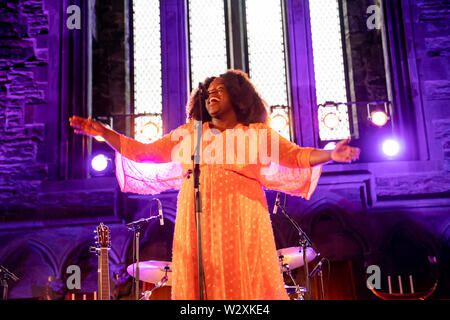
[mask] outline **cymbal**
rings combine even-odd
[[[288,271],[288,270],[284,265],[288,265],[290,270],[291,270],[304,266],[303,255],[303,251],[302,247],[291,247],[277,250],[277,254],[280,259],[280,262],[282,262],[283,268],[283,272]],[[317,254],[312,248],[308,247],[306,249],[306,261],[309,262],[316,258]]]
[[[167,269],[167,274],[168,280],[165,285],[167,286],[171,286],[172,278],[172,271],[171,262],[163,261],[149,260],[151,261],[147,261],[139,262],[139,279],[145,282],[157,284],[166,274],[166,267]],[[135,277],[136,267],[136,263],[128,266],[127,269],[127,273],[134,277]],[[134,274],[132,273],[134,269]]]

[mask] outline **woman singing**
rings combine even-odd
[[[246,74],[237,70],[231,70],[219,76],[206,79],[203,85],[208,92],[200,97],[200,90],[195,90],[188,102],[188,112],[189,122],[153,143],[144,144],[121,135],[100,123],[92,120],[74,116],[69,120],[76,133],[92,136],[101,136],[117,153],[117,175],[122,191],[144,193],[155,193],[155,183],[145,183],[146,175],[139,172],[141,163],[156,164],[172,164],[162,167],[153,182],[160,181],[166,188],[175,186],[179,190],[173,246],[172,269],[172,299],[194,300],[199,298],[197,267],[197,240],[194,204],[193,181],[190,174],[193,167],[191,157],[196,147],[195,124],[203,120],[200,171],[200,188],[202,199],[202,244],[206,299],[227,300],[288,299],[279,265],[264,189],[272,189],[309,199],[317,185],[321,172],[321,165],[331,161],[350,162],[359,158],[360,149],[349,146],[349,140],[341,141],[333,151],[299,147],[280,136],[266,124],[267,114],[265,105]],[[205,99],[204,109],[198,98]]]

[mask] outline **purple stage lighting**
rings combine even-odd
[[[92,159],[91,164],[92,167],[95,171],[100,172],[104,171],[108,166],[108,162],[109,160],[105,155],[101,154],[99,154]]]
[[[392,157],[397,156],[400,151],[400,146],[398,142],[396,140],[392,139],[388,139],[383,142],[382,149],[385,155]]]

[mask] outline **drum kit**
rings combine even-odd
[[[321,286],[322,299],[325,300],[321,267],[326,258],[322,257],[321,261],[317,263],[311,273],[309,273],[309,263],[321,255],[319,251],[298,224],[289,214],[279,200],[279,192],[276,198],[274,209],[274,215],[278,208],[292,224],[298,232],[299,238],[299,246],[286,248],[278,250],[277,254],[279,261],[280,273],[288,275],[293,284],[284,286],[289,296],[296,295],[295,300],[307,300],[311,299],[311,285],[310,280],[317,274],[319,274]],[[160,218],[161,225],[163,225],[161,206],[159,199],[154,199],[159,202],[159,215],[145,219],[141,219],[127,224],[128,229],[134,232],[134,240],[133,263],[127,267],[127,273],[131,275],[134,279],[135,289],[135,298],[138,300],[150,300],[152,294],[155,290],[164,286],[171,286],[173,268],[172,270],[171,262],[154,260],[139,262],[139,243],[140,229],[141,225],[155,218]],[[295,280],[291,272],[299,267],[304,267],[306,287],[300,287]],[[141,292],[139,284],[141,280],[145,283],[155,284],[152,289]],[[199,286],[199,292],[202,292],[202,286]],[[203,273],[199,267],[199,274]],[[199,238],[196,240],[201,243]],[[203,300],[201,295],[200,300]]]
[[[143,282],[154,284],[154,286],[151,290],[147,290],[141,293],[141,298],[138,300],[149,300],[155,290],[164,286],[172,286],[172,263],[167,261],[148,260],[139,263],[140,280],[145,281]],[[294,285],[285,285],[285,289],[289,296],[294,296],[293,300],[305,300],[305,294],[308,290],[304,287],[300,287],[295,280],[292,274],[292,271],[303,266],[304,266],[303,252],[301,247],[291,247],[277,250],[277,254],[279,261],[280,270],[283,274],[287,274]],[[306,251],[306,260],[308,263],[314,260],[318,255],[313,249],[308,247]],[[135,277],[135,272],[137,266],[135,262],[127,267],[127,273],[133,277]]]
[[[171,262],[165,261],[161,261],[151,260],[142,262],[137,265],[136,263],[132,264],[127,267],[127,273],[133,277],[135,277],[135,271],[137,266],[139,267],[140,273],[140,280],[145,281],[143,282],[154,284],[154,286],[151,290],[147,290],[141,293],[142,297],[138,300],[150,300],[154,290],[155,290],[164,286],[172,286],[172,271]]]

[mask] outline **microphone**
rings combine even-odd
[[[143,224],[147,222],[148,222],[153,219],[157,217],[153,216],[149,218],[142,218],[140,219],[127,224],[125,225],[128,227],[135,227],[133,226]]]
[[[273,212],[274,216],[277,212],[278,206],[280,198],[280,192],[278,192],[276,198],[274,205]]]
[[[321,267],[323,263],[326,259],[327,258],[322,258],[321,260],[314,268],[311,272],[310,275],[311,278],[314,277],[317,272]]]
[[[151,216],[148,218],[142,218],[136,221],[126,224],[126,225],[131,231],[135,226],[139,226],[138,227],[142,224],[146,223],[153,219],[159,218],[160,222],[160,225],[163,226],[164,224],[163,216],[162,207],[161,203],[159,199],[156,198],[152,200],[154,200],[158,202],[158,208],[159,214],[156,216]]]
[[[158,216],[160,221],[160,225],[162,226],[164,225],[164,221],[162,207],[161,203],[159,199],[154,199],[158,202],[158,206],[159,214]]]

